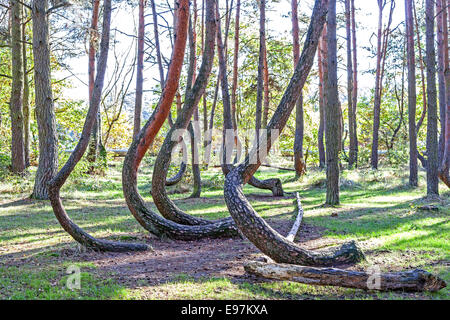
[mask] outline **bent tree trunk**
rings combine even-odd
[[[245,161],[230,172],[226,177],[224,189],[225,200],[230,213],[239,228],[246,237],[265,254],[277,262],[294,264],[323,266],[360,261],[364,256],[354,242],[347,243],[342,246],[318,251],[305,250],[276,232],[258,215],[246,198],[243,192],[243,187],[251,178],[261,164],[261,160],[257,159],[256,163],[250,163],[250,159],[255,156],[257,150],[254,145],[250,154],[246,156]],[[316,0],[302,53],[293,75],[280,103],[268,125],[267,136],[267,142],[261,143],[259,147],[269,151],[272,143],[272,130],[283,130],[305,83],[312,66],[320,35],[323,29],[327,12],[328,0]]]
[[[35,91],[36,117],[38,125],[39,137],[39,163],[35,179],[35,183],[32,197],[38,199],[48,199],[47,183],[56,175],[58,160],[56,124],[51,85],[50,66],[50,52],[48,38],[48,25],[47,6],[46,1],[34,1],[32,13],[33,25],[33,49],[35,72]]]
[[[65,210],[60,197],[60,190],[71,173],[85,152],[89,142],[90,136],[98,110],[100,102],[106,68],[109,45],[109,37],[111,13],[111,0],[104,0],[103,27],[97,71],[93,93],[90,99],[90,104],[80,140],[64,166],[50,182],[48,187],[50,201],[56,217],[63,228],[67,232],[78,242],[85,247],[102,251],[140,251],[149,249],[148,245],[142,244],[126,243],[97,239],[89,234],[72,221]],[[36,3],[46,3],[46,1],[36,1]],[[42,10],[44,16],[46,10]]]
[[[263,263],[255,261],[248,263],[244,266],[245,270],[249,273],[272,279],[293,281],[307,284],[333,286],[352,288],[367,290],[390,291],[402,291],[415,292],[430,291],[434,292],[446,287],[446,283],[438,277],[433,275],[426,271],[418,269],[402,272],[392,272],[375,274],[331,268],[318,268],[284,264]]]
[[[157,107],[150,118],[132,143],[125,158],[122,175],[124,195],[128,206],[132,214],[143,227],[155,236],[181,240],[191,240],[206,237],[219,237],[228,236],[232,233],[237,234],[237,229],[231,230],[229,222],[219,222],[202,225],[183,225],[166,219],[153,211],[147,206],[137,190],[137,170],[142,159],[168,115],[174,97],[176,93],[181,72],[186,44],[189,12],[188,0],[180,0],[177,12],[176,37],[171,64],[169,68],[168,77],[161,97]],[[172,129],[176,127],[187,127],[194,110],[193,106],[198,102],[204,90],[200,90],[205,82],[210,70],[211,59],[203,59],[199,74],[192,89],[188,95],[184,105]],[[206,24],[211,27],[206,30],[215,35],[214,0],[206,0],[207,10]],[[213,44],[204,51],[204,57],[208,57],[214,49]],[[170,146],[171,142],[166,139],[164,146]],[[153,180],[152,188],[158,184],[158,180]],[[154,195],[159,193],[158,189],[151,191]],[[159,152],[157,160],[162,156],[163,152]],[[192,93],[200,91],[198,96]],[[156,164],[154,172],[158,171]],[[164,176],[162,183],[166,180]]]

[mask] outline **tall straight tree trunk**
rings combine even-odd
[[[240,0],[237,0],[236,9],[235,21],[234,38],[233,75],[232,81],[231,100],[231,112],[233,127],[235,133],[235,137],[234,142],[237,150],[237,154],[236,159],[238,159],[240,155],[241,151],[241,144],[238,136],[237,115],[236,111],[237,105],[237,100],[236,95],[238,84],[238,71],[239,49],[239,42],[240,20]]]
[[[298,100],[296,104],[296,122],[294,144],[294,166],[296,174],[296,177],[300,177],[305,173],[306,169],[306,165],[303,156],[303,142],[304,130],[303,107],[303,96],[301,92]],[[297,0],[291,0],[292,22],[293,48],[294,69],[298,61],[300,52],[299,39],[298,11]]]
[[[426,141],[427,145],[427,196],[430,197],[438,196],[438,152],[437,129],[437,102],[436,79],[436,53],[434,44],[435,24],[435,15],[434,0],[426,0],[425,4],[426,26],[426,60],[427,82],[427,98],[428,102],[427,125],[427,137]]]
[[[266,128],[268,119],[270,101],[269,92],[269,73],[268,69],[267,50],[267,44],[265,44],[264,48],[263,61],[263,65],[264,95],[264,105],[262,117],[262,128]]]
[[[22,35],[22,44],[23,66],[23,81],[24,85],[23,90],[23,102],[24,136],[24,155],[25,165],[27,168],[30,164],[30,104],[29,100],[30,96],[30,88],[29,83],[27,61],[28,63],[27,50],[27,45],[26,28],[27,22],[26,24],[27,17],[26,12],[23,7],[23,14]]]
[[[260,130],[262,126],[262,109],[263,105],[264,85],[264,75],[263,77],[264,69],[264,62],[265,40],[265,8],[266,0],[258,0],[260,10],[259,23],[260,21],[259,30],[259,53],[258,68],[257,87],[256,110],[256,119],[255,123],[256,135],[256,142],[259,146],[259,140]],[[257,156],[259,157],[259,152]]]
[[[373,169],[378,169],[378,152],[379,136],[380,116],[381,94],[380,85],[381,87],[381,71],[382,49],[382,42],[383,10],[384,5],[382,0],[377,0],[379,9],[378,23],[377,40],[376,70],[375,84],[374,105],[373,111],[374,115],[373,122],[373,133],[371,155],[371,165]]]
[[[35,84],[35,100],[36,116],[39,134],[39,163],[36,175],[34,188],[32,196],[37,199],[48,199],[48,190],[47,186],[51,179],[55,176],[58,166],[57,138],[55,113],[52,93],[51,80],[49,36],[49,27],[47,9],[47,1],[34,0],[32,6],[33,32],[33,45]]]
[[[416,125],[416,133],[417,135],[419,131],[424,119],[426,115],[427,107],[426,82],[425,75],[425,69],[423,56],[422,51],[422,46],[421,41],[420,30],[415,7],[415,3],[414,0],[412,4],[413,8],[413,12],[415,24],[415,28],[417,36],[417,42],[419,57],[419,63],[421,74],[422,93],[423,101],[423,106],[421,115],[419,120]]]
[[[352,46],[351,23],[351,7],[350,0],[346,0],[345,3],[346,28],[347,44],[347,94],[348,116],[349,138],[349,144],[350,142],[349,151],[349,167],[352,168],[356,162],[357,150],[355,127],[354,123],[355,121],[355,115],[353,105],[353,73]]]
[[[144,0],[139,0],[139,9],[138,36],[137,49],[136,82],[135,107],[134,114],[134,118],[133,139],[136,137],[140,130],[141,124],[141,120],[143,97],[143,80],[144,58],[144,47],[145,25],[144,10],[145,4]]]
[[[354,0],[350,0],[351,4],[351,11],[352,33],[352,42],[353,74],[352,85],[353,83],[352,98],[352,111],[354,116],[353,121],[354,144],[354,148],[353,152],[355,153],[353,158],[355,167],[357,167],[358,157],[358,146],[357,123],[357,112],[358,90],[358,78],[357,55],[356,30],[355,7]]]
[[[446,93],[445,74],[444,76],[445,68],[445,60],[444,53],[445,55],[444,42],[444,35],[443,24],[445,8],[443,6],[443,0],[436,0],[437,22],[437,48],[438,70],[438,79],[439,105],[440,123],[439,150],[439,159],[442,160],[444,152],[445,135],[446,121]]]
[[[446,97],[445,118],[446,116],[445,124],[445,128],[440,129],[445,132],[443,146],[443,153],[441,161],[440,160],[439,175],[440,179],[450,188],[450,178],[449,174],[450,162],[450,76],[449,53],[448,28],[448,18],[450,18],[450,13],[449,0],[442,0],[442,7],[444,8],[442,21],[443,37],[444,59],[444,69]]]
[[[339,115],[340,117],[339,108],[340,110],[339,102],[337,80],[337,60],[336,27],[336,0],[330,0],[328,4],[327,25],[327,40],[328,54],[327,58],[328,64],[328,75],[326,85],[326,127],[325,131],[326,143],[327,185],[326,204],[333,205],[339,204],[339,153],[340,135]]]
[[[326,164],[326,159],[324,143],[325,119],[325,107],[326,101],[325,94],[326,72],[326,50],[326,23],[322,34],[319,40],[318,49],[318,58],[319,80],[319,113],[320,115],[318,133],[318,140],[319,162],[319,168],[325,168]]]
[[[415,58],[414,39],[413,16],[412,4],[413,0],[405,0],[405,10],[406,32],[407,55],[408,77],[408,97],[409,141],[409,153],[410,157],[409,162],[410,171],[409,178],[409,185],[416,187],[418,183],[417,148],[416,124],[415,120],[416,110],[416,87]]]
[[[11,48],[12,74],[11,95],[10,104],[11,126],[11,169],[13,173],[24,173],[26,166],[24,152],[24,126],[23,103],[23,72],[22,39],[22,29],[21,25],[22,21],[22,5],[16,0],[11,0],[10,12],[11,16]]]

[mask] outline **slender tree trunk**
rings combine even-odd
[[[419,63],[421,75],[422,96],[423,100],[423,106],[421,115],[416,125],[416,134],[418,134],[421,126],[426,115],[427,107],[426,82],[425,75],[425,69],[423,56],[422,51],[422,46],[421,41],[420,30],[415,7],[415,0],[412,4],[413,8],[413,12],[415,24],[415,28],[417,36],[417,42],[419,57]],[[419,152],[418,155],[420,158]]]
[[[140,130],[141,124],[141,120],[143,97],[143,80],[144,58],[144,47],[145,25],[144,11],[145,5],[145,0],[139,0],[139,14],[137,45],[137,54],[136,77],[136,86],[135,103],[134,118],[133,139],[136,137]],[[155,25],[156,29],[157,27],[156,23]]]
[[[259,140],[260,130],[262,127],[262,115],[264,88],[264,64],[265,38],[265,8],[266,0],[258,0],[260,12],[259,21],[259,51],[258,70],[257,87],[256,110],[256,120],[255,124],[256,134],[256,142],[259,146]],[[259,157],[259,153],[257,156]]]
[[[381,75],[382,49],[382,41],[383,11],[384,5],[382,0],[377,0],[379,9],[378,23],[377,42],[376,69],[375,85],[374,106],[373,133],[372,144],[371,161],[371,165],[373,169],[378,169],[378,152],[380,117],[381,93],[380,89],[382,76]]]
[[[327,52],[325,39],[326,37],[326,23],[322,34],[319,40],[318,55],[319,82],[319,116],[320,114],[318,133],[319,168],[325,168],[326,163],[326,159],[324,143],[325,119],[325,108],[326,100],[325,96],[326,70],[326,50]]]
[[[418,186],[418,176],[417,153],[417,142],[415,118],[416,112],[416,87],[415,58],[414,39],[413,16],[412,4],[413,0],[405,0],[405,10],[406,32],[408,78],[408,108],[409,130],[409,156],[410,154],[409,163],[410,170],[409,179],[409,184],[414,187]]]
[[[428,102],[427,125],[427,197],[439,196],[438,187],[438,152],[437,129],[437,103],[436,80],[436,53],[434,44],[435,10],[433,0],[426,0],[426,7],[425,11],[426,17],[426,60],[427,82],[427,98]]]
[[[51,83],[49,36],[49,28],[47,10],[47,1],[41,1],[35,0],[32,5],[33,25],[33,47],[35,78],[35,98],[36,116],[39,134],[39,163],[35,179],[34,191],[32,196],[37,199],[48,199],[48,191],[47,186],[50,180],[55,176],[58,166],[57,138],[55,112],[54,108]]]
[[[357,112],[358,90],[358,79],[357,56],[356,30],[355,9],[354,0],[350,0],[351,3],[352,41],[353,74],[352,85],[353,83],[352,98],[353,127],[354,141],[354,159],[353,157],[355,167],[357,167],[358,161],[358,147],[357,124]]]
[[[22,30],[21,26],[22,20],[22,5],[16,0],[11,0],[10,4],[11,24],[11,48],[12,74],[11,93],[10,104],[11,126],[11,168],[12,172],[21,174],[24,173],[26,166],[24,152],[24,125],[23,102],[23,90],[24,86],[23,81],[23,72],[22,39]]]
[[[353,78],[354,74],[353,69],[352,45],[351,24],[351,5],[350,0],[346,0],[345,3],[346,27],[347,45],[347,94],[348,116],[349,138],[349,160],[348,164],[351,169],[356,164],[357,150],[357,145],[355,127],[354,123],[355,121],[355,110],[353,106]]]
[[[238,84],[238,71],[239,49],[239,42],[240,20],[240,0],[237,0],[236,9],[235,22],[234,37],[233,74],[232,84],[231,99],[231,111],[233,126],[235,134],[235,140],[234,138],[235,147],[237,151],[236,159],[239,160],[241,152],[241,143],[239,139],[238,133],[237,118],[237,114],[236,110],[237,106],[237,100],[236,95]]]
[[[294,166],[296,173],[296,177],[302,176],[306,171],[306,164],[303,157],[303,139],[304,133],[303,104],[303,94],[301,93],[298,100],[296,104],[296,122],[294,144]],[[300,52],[299,39],[298,11],[297,0],[291,0],[292,22],[293,48],[293,52],[294,68],[298,62]]]
[[[443,24],[445,8],[443,8],[443,0],[436,0],[437,21],[437,48],[438,70],[438,91],[440,123],[439,148],[438,158],[440,163],[442,162],[444,151],[445,136],[446,120],[446,93],[445,74],[444,76],[445,68],[445,60],[444,53],[445,55],[444,42],[444,35]]]
[[[439,175],[440,179],[450,188],[450,178],[449,174],[450,162],[450,77],[449,54],[448,29],[448,18],[450,18],[450,4],[448,0],[442,0],[442,7],[444,8],[442,21],[443,37],[444,59],[444,71],[446,90],[445,124],[445,128],[441,128],[441,131],[445,131],[443,146],[443,153],[441,161],[440,160]]]
[[[336,0],[330,0],[328,6],[327,33],[328,59],[328,75],[326,85],[326,95],[327,99],[326,108],[326,127],[325,131],[326,143],[327,182],[327,188],[326,203],[330,205],[335,205],[339,204],[339,149],[340,140],[339,109],[339,102],[337,82],[337,61],[336,28]]]
[[[24,85],[23,92],[23,105],[24,127],[24,153],[25,165],[27,168],[30,164],[30,101],[29,103],[30,94],[29,90],[30,90],[28,74],[27,40],[26,33],[26,27],[27,23],[25,21],[27,17],[25,9],[23,7],[23,14],[22,35],[22,44],[23,66],[23,81]]]
[[[94,87],[95,75],[95,60],[96,50],[98,38],[98,19],[100,7],[100,0],[93,0],[93,4],[91,24],[90,29],[89,49],[88,56],[88,66],[89,88],[89,99],[91,99]],[[88,161],[92,164],[92,163],[96,162],[100,149],[99,147],[100,143],[100,136],[99,132],[100,126],[100,109],[96,116],[91,137],[91,139],[87,156]],[[90,173],[94,173],[94,168],[92,165],[89,169]]]
[[[270,103],[269,90],[269,73],[268,69],[267,50],[267,45],[266,43],[264,47],[263,60],[263,69],[264,91],[264,105],[262,117],[262,128],[266,128],[267,126],[268,116]]]

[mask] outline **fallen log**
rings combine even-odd
[[[296,205],[298,213],[297,217],[290,231],[286,237],[286,239],[293,242],[299,230],[301,225],[304,212],[301,204],[300,197],[298,192],[296,192]]]
[[[289,264],[267,263],[256,261],[251,261],[244,266],[245,272],[266,278],[278,280],[288,280],[306,284],[328,286],[335,286],[367,290],[390,291],[403,291],[416,292],[429,291],[434,292],[446,287],[446,282],[434,275],[424,270],[418,269],[408,271],[380,273],[375,267],[373,272],[364,272],[352,271],[334,268],[325,268],[309,267]]]

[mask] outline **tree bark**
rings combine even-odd
[[[426,18],[426,60],[427,82],[427,98],[428,102],[427,125],[427,137],[426,141],[427,147],[427,197],[434,197],[439,195],[438,188],[438,152],[437,129],[437,103],[436,80],[436,55],[434,43],[435,12],[433,0],[426,0],[425,4],[426,8],[425,12]]]
[[[340,106],[338,94],[337,79],[337,56],[336,33],[336,0],[330,0],[328,8],[327,30],[328,64],[328,75],[326,85],[326,95],[327,99],[326,108],[326,122],[325,135],[326,141],[327,185],[326,204],[333,205],[339,204],[339,166],[340,126]]]
[[[255,128],[255,132],[257,144],[259,144],[259,140],[260,130],[262,127],[262,120],[264,89],[264,54],[266,42],[265,35],[265,8],[266,0],[258,0],[260,12],[259,19],[259,50],[258,69],[257,86],[256,109],[255,115],[256,117]]]
[[[354,153],[355,168],[358,164],[358,146],[357,123],[357,113],[358,91],[358,74],[357,53],[356,32],[355,9],[354,0],[350,0],[351,2],[352,41],[353,74],[353,78],[352,85],[353,83],[352,98],[352,111],[354,116],[353,121],[354,145],[354,149],[355,155]]]
[[[319,168],[325,168],[326,162],[325,150],[324,143],[325,119],[325,108],[326,100],[324,87],[326,82],[326,62],[327,58],[326,56],[327,52],[326,45],[326,41],[323,40],[326,38],[326,24],[325,24],[323,32],[319,40],[318,51],[318,59],[319,81],[319,112],[320,120],[319,118],[318,139],[319,163]]]
[[[89,90],[89,98],[90,100],[94,89],[95,75],[95,64],[96,46],[98,39],[98,21],[100,6],[100,0],[94,0],[93,5],[92,16],[90,30],[88,60]],[[100,146],[101,130],[100,132],[101,121],[100,110],[99,110],[94,122],[93,130],[88,152],[87,156],[87,160],[92,164],[96,162],[100,151]],[[90,173],[94,173],[95,169],[92,165],[89,169]]]
[[[417,138],[415,118],[416,112],[416,86],[415,59],[414,38],[413,17],[412,0],[405,0],[405,10],[406,32],[407,55],[408,77],[408,108],[409,130],[409,166],[410,170],[409,177],[409,182],[410,186],[417,187],[418,185],[418,175],[417,152]]]
[[[134,112],[134,120],[133,135],[133,139],[136,137],[140,130],[141,124],[141,120],[143,97],[143,80],[144,58],[144,47],[145,25],[145,21],[144,12],[145,4],[144,0],[139,0],[138,24],[137,49],[136,79],[135,107]],[[155,23],[155,29],[157,26]]]
[[[297,178],[302,176],[306,171],[306,165],[305,161],[303,157],[303,139],[304,133],[303,104],[303,94],[301,93],[297,102],[296,107],[296,122],[294,142],[294,166],[296,173]],[[298,11],[297,0],[291,0],[292,22],[293,49],[294,68],[298,61],[300,52],[299,39]]]
[[[306,265],[316,265],[320,266],[359,261],[364,256],[353,241],[340,247],[315,252],[304,249],[289,241],[274,230],[259,216],[245,197],[243,190],[244,184],[248,182],[261,164],[259,158],[255,163],[250,161],[258,151],[254,144],[249,155],[247,155],[245,161],[231,171],[226,177],[224,189],[225,200],[230,213],[239,228],[245,236],[249,240],[265,254],[277,262]],[[319,38],[322,32],[326,17],[328,4],[328,0],[316,0],[302,53],[290,82],[267,128],[267,143],[260,144],[259,148],[265,148],[267,152],[271,150],[273,130],[283,130],[298,98],[313,64]]]
[[[355,127],[355,109],[353,105],[353,92],[354,88],[353,81],[354,71],[353,73],[352,41],[351,26],[352,22],[351,15],[351,5],[350,0],[346,0],[345,3],[346,28],[347,44],[347,94],[348,116],[349,138],[349,159],[348,164],[350,169],[356,164],[357,160],[357,145]]]
[[[28,74],[27,40],[26,33],[26,28],[27,24],[26,20],[27,16],[24,6],[22,13],[23,13],[22,34],[22,44],[23,66],[23,81],[24,85],[23,90],[23,108],[24,130],[24,154],[25,166],[29,168],[30,162],[30,100],[30,88]]]
[[[240,20],[240,0],[237,0],[236,9],[235,21],[234,38],[234,51],[233,70],[233,74],[231,96],[231,110],[232,122],[235,134],[235,147],[237,151],[236,158],[238,162],[242,151],[242,145],[239,138],[238,134],[237,115],[236,111],[237,105],[237,100],[236,95],[238,84],[238,71],[239,49],[239,42]]]
[[[448,0],[442,0],[442,7],[448,9],[443,11],[442,27],[443,31],[443,38],[444,60],[444,74],[446,97],[445,116],[446,118],[445,123],[445,127],[440,129],[445,132],[444,136],[443,149],[443,154],[440,163],[439,172],[439,176],[442,181],[450,188],[450,178],[449,174],[450,162],[450,77],[449,54],[448,31],[448,18],[450,18],[450,11],[449,4]]]
[[[11,24],[11,59],[12,63],[11,67],[12,73],[11,94],[10,103],[11,129],[11,172],[20,174],[24,173],[26,167],[24,151],[24,125],[23,102],[23,90],[24,86],[23,81],[23,72],[22,39],[22,30],[21,26],[22,20],[22,6],[18,0],[11,0],[10,4]]]
[[[330,286],[335,286],[367,290],[420,292],[427,291],[435,292],[446,287],[445,281],[423,270],[417,269],[409,271],[372,274],[368,272],[362,272],[345,270],[333,268],[318,268],[284,264],[265,263],[256,261],[248,262],[244,267],[246,272],[269,279],[293,281],[308,284]],[[380,279],[378,285],[376,279]]]
[[[53,100],[51,82],[49,36],[49,29],[47,11],[47,2],[34,0],[32,5],[33,33],[33,45],[35,84],[35,109],[39,135],[39,164],[37,169],[32,197],[38,199],[48,199],[49,196],[47,187],[50,180],[55,176],[58,166],[57,136],[56,127],[56,121]]]

